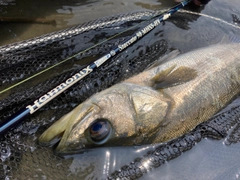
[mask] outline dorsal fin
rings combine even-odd
[[[161,71],[152,78],[151,80],[153,84],[152,86],[156,89],[161,89],[174,86],[185,83],[194,79],[197,77],[197,73],[196,70],[185,66],[181,66],[177,68],[176,69],[176,65],[174,65],[165,70]]]

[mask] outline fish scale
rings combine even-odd
[[[239,142],[239,139],[233,139],[232,136],[239,136],[240,132],[239,124],[240,110],[240,106],[235,106],[213,117],[207,122],[205,122],[199,125],[191,132],[186,134],[179,138],[160,145],[153,151],[150,151],[142,157],[136,159],[128,165],[126,165],[119,170],[111,174],[107,179],[135,179],[141,177],[145,174],[156,168],[181,155],[182,153],[191,149],[199,142],[204,138],[209,137],[207,138],[219,139],[226,138],[226,144]],[[233,129],[237,132],[233,133],[229,133],[233,128],[237,123],[238,128]],[[142,165],[145,163],[145,166]]]

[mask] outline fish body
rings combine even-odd
[[[86,149],[101,146],[115,146],[147,144],[165,142],[178,137],[188,132],[201,123],[208,120],[212,116],[228,104],[240,92],[240,44],[230,44],[216,45],[200,49],[180,55],[170,60],[163,63],[157,63],[143,72],[135,76],[94,95],[63,117],[42,134],[38,141],[43,145],[48,145],[60,140],[55,153],[74,153],[83,151]]]

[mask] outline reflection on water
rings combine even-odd
[[[18,0],[14,1],[6,1],[10,4],[0,4],[1,17],[3,22],[0,23],[0,43],[1,45],[26,39],[81,23],[87,21],[109,15],[137,10],[155,9],[172,6],[174,2],[170,0],[161,1],[153,0],[143,1],[133,0],[130,2],[126,0],[114,1],[115,0],[89,1],[45,1],[47,0],[37,1]],[[27,147],[18,142],[15,136],[18,146],[24,153],[15,155],[16,158],[9,162],[9,167],[16,167],[12,164],[18,164],[18,170],[12,169],[14,177],[21,177],[21,173],[28,177],[39,179],[46,179],[56,177],[59,179],[93,179],[105,177],[122,166],[128,164],[136,158],[143,155],[150,149],[155,148],[151,146],[110,148],[101,148],[70,157],[66,159],[61,159],[53,155],[52,149],[40,147],[36,144],[36,140],[39,134],[33,132],[34,137],[26,137]],[[141,179],[196,179],[197,176],[200,179],[237,179],[239,174],[239,144],[226,147],[221,141],[204,140],[193,149],[178,158],[151,172]],[[174,48],[178,48],[183,52],[199,47],[216,43],[220,41],[224,35],[236,35],[240,37],[240,31],[216,20],[210,20],[205,17],[196,18],[194,21],[187,21],[183,16],[176,21],[174,20],[165,23],[163,35]],[[212,0],[204,9],[202,12],[224,20],[228,22],[237,24],[240,16],[239,9],[240,5],[238,0]],[[9,144],[0,144],[5,151],[1,153],[1,162],[8,158],[10,152],[9,147],[14,148]],[[5,166],[4,172],[9,171]],[[36,126],[32,131],[38,128],[37,124]]]
[[[119,1],[109,0],[94,1],[90,0],[80,1],[73,0],[67,1],[68,0],[53,1],[43,0],[41,1],[15,0],[14,3],[10,3],[7,5],[0,5],[1,18],[0,41],[0,45],[11,43],[17,41],[19,41],[23,39],[27,39],[61,29],[99,18],[111,15],[139,10],[153,9],[157,9],[161,8],[165,6],[173,5],[176,3],[162,3],[155,0],[142,1],[136,0],[131,1],[123,0]]]
[[[161,180],[170,180],[174,179],[185,180],[189,180],[193,179],[198,180],[232,180],[239,179],[240,168],[239,164],[240,158],[239,159],[240,151],[239,153],[240,143],[229,146],[224,145],[223,142],[224,140],[219,141],[215,141],[210,139],[204,139],[192,149],[189,151],[184,153],[178,158],[168,162],[164,165],[152,171],[140,179],[143,180],[152,179],[156,179],[157,176]]]

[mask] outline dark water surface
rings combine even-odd
[[[32,38],[47,33],[76,25],[85,22],[106,16],[140,10],[148,10],[165,9],[176,4],[170,0],[160,1],[150,0],[146,1],[135,0],[129,1],[125,0],[79,1],[74,0],[68,1],[64,0],[52,1],[43,0],[39,1],[34,0],[8,1],[0,1],[0,10],[2,22],[0,22],[0,45],[4,45],[15,42]],[[14,155],[14,157],[22,157],[11,160],[2,167],[1,173],[10,174],[4,179],[100,179],[104,178],[122,166],[131,162],[137,157],[141,156],[155,146],[129,147],[119,147],[101,148],[90,151],[83,154],[71,156],[66,159],[62,159],[54,155],[51,148],[46,148],[36,145],[36,140],[39,135],[38,132],[31,137],[26,137],[27,147],[16,140],[17,148],[24,153]],[[167,22],[161,28],[161,36],[165,38],[172,47],[180,50],[186,52],[196,48],[218,43],[232,37],[240,38],[240,0],[212,0],[209,4],[198,9],[194,9],[194,12],[200,12],[204,15],[188,19],[179,15],[178,19]],[[211,180],[215,179],[230,180],[239,179],[240,173],[240,143],[229,146],[224,145],[223,141],[214,141],[206,138],[190,151],[147,174],[141,179],[156,179],[167,180],[182,179],[186,180],[195,179],[207,179]],[[1,152],[1,162],[6,161],[10,154]],[[13,153],[10,150],[5,152]],[[11,171],[13,173],[5,173]]]
[[[130,1],[124,0],[119,1],[109,0],[88,0],[81,1],[73,0],[66,1],[68,0],[50,1],[46,0],[38,1],[30,1],[26,0],[14,1],[0,5],[0,11],[1,15],[0,18],[2,22],[0,24],[0,45],[6,44],[30,38],[44,34],[76,25],[92,20],[106,16],[116,14],[129,12],[139,10],[154,10],[175,5],[174,1],[158,1],[154,0],[142,1],[134,0]]]

